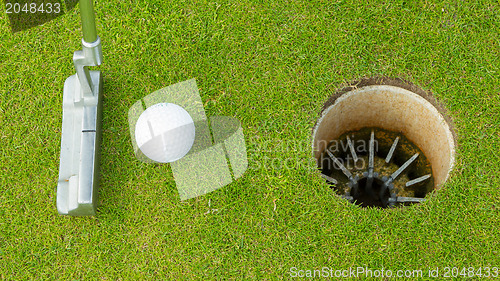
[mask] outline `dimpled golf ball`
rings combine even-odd
[[[166,163],[173,162],[182,158],[189,152],[194,142],[195,136],[195,126],[193,120],[187,111],[180,106],[172,103],[159,103],[149,107],[142,113],[137,121],[135,128],[135,136],[136,142],[139,148],[145,156],[154,161],[162,163]]]

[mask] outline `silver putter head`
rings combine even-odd
[[[100,71],[88,71],[87,66],[99,65],[102,60],[102,53],[100,39],[98,38],[94,43],[88,43],[82,40],[83,46],[83,51],[76,51],[73,58],[77,74],[73,75],[66,79],[64,86],[63,101],[63,112],[61,146],[59,176],[57,190],[57,209],[60,214],[78,216],[95,215],[97,202],[99,175],[99,157],[101,137],[102,103],[102,79]]]

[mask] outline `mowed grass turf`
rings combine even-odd
[[[100,208],[95,217],[65,217],[57,214],[56,203],[64,80],[75,73],[71,54],[81,48],[81,30],[78,8],[39,27],[12,34],[4,9],[0,15],[0,279],[61,279],[66,280],[115,279],[248,279],[271,280],[292,278],[296,270],[367,268],[374,270],[422,270],[425,280],[429,269],[449,267],[468,268],[500,267],[500,157],[500,89],[500,6],[498,1],[415,1],[321,1],[115,1],[95,2],[98,31],[103,43],[104,61],[100,68],[105,78],[101,169]],[[338,198],[320,177],[311,158],[311,130],[325,101],[338,89],[357,78],[383,76],[404,78],[433,93],[449,111],[456,127],[458,142],[456,167],[449,181],[424,204],[390,210],[362,209]],[[208,115],[226,115],[238,118],[243,125],[250,166],[244,177],[210,194],[183,202],[179,200],[170,166],[143,164],[134,158],[127,120],[128,109],[135,101],[156,90],[195,77]]]

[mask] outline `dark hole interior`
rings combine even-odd
[[[353,196],[356,205],[359,205],[363,207],[375,207],[386,208],[382,201],[386,202],[390,196],[389,190],[387,188],[381,201],[379,194],[383,184],[382,180],[375,178],[373,181],[371,189],[366,189],[367,180],[368,179],[364,178],[358,181],[358,192],[356,196]]]
[[[386,207],[387,200],[390,196],[388,189],[381,200],[379,193],[383,184],[382,177],[388,177],[418,152],[418,156],[392,183],[397,197],[412,197],[423,198],[433,190],[434,182],[432,176],[432,169],[430,163],[419,148],[401,133],[377,128],[363,128],[359,130],[347,132],[335,140],[330,141],[328,149],[341,164],[355,177],[359,177],[358,184],[358,193],[354,199],[357,205],[364,207]],[[325,151],[320,160],[321,164],[318,168],[326,175],[336,180],[336,184],[327,181],[339,196],[348,193],[354,196],[350,186],[350,180]],[[371,190],[365,190],[367,180],[363,178],[363,173],[367,171],[368,165],[369,146],[372,130],[374,134],[374,154],[375,160],[374,171],[380,175],[374,180]],[[405,183],[412,180],[431,173],[432,177],[407,187]],[[398,141],[389,163],[384,161],[397,137]],[[359,161],[354,162],[351,149],[348,144],[347,137],[349,137]],[[409,205],[412,203],[396,203],[400,205]]]

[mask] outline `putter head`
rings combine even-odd
[[[77,73],[67,78],[64,85],[62,130],[59,175],[57,190],[57,209],[60,214],[78,216],[95,215],[96,211],[99,179],[99,160],[101,136],[102,104],[102,79],[100,71],[89,71],[85,66],[99,64],[101,59],[95,60],[88,56],[102,56],[100,49],[100,39],[99,43],[87,50],[84,42],[84,50],[75,52],[74,60]]]

